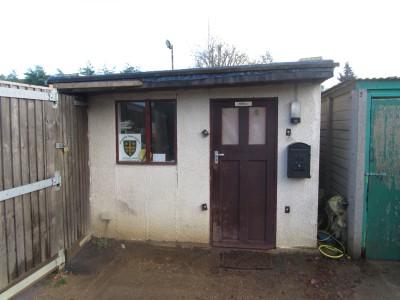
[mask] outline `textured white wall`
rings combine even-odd
[[[319,162],[320,112],[321,102],[320,85],[299,85],[297,89],[297,97],[301,104],[301,123],[296,125],[291,124],[289,116],[290,104],[295,97],[295,88],[280,89],[279,93],[278,134],[278,153],[277,226],[277,247],[316,247],[318,209]],[[287,148],[290,144],[297,142],[302,142],[311,145],[311,179],[299,179],[287,178]],[[290,138],[286,137],[285,132],[286,128],[292,128],[292,135]],[[291,210],[289,214],[284,212],[284,206],[290,206]]]
[[[297,95],[302,104],[302,123],[291,126],[289,119],[290,102],[295,99],[295,87],[291,85],[279,85],[264,87],[210,89],[138,94],[111,94],[91,97],[89,109],[89,143],[90,159],[92,222],[95,235],[121,238],[145,240],[174,241],[184,241],[208,243],[210,234],[210,218],[209,211],[201,211],[201,204],[206,203],[210,208],[210,172],[209,167],[210,139],[200,135],[203,129],[210,130],[210,98],[227,98],[278,97],[279,106],[278,111],[278,178],[277,201],[277,247],[314,247],[316,242],[319,144],[320,108],[320,85],[305,84],[297,86]],[[115,100],[142,100],[144,99],[177,99],[177,124],[178,162],[176,166],[155,166],[117,165],[115,161]],[[311,167],[311,179],[286,179],[287,146],[293,142],[303,142],[311,145],[312,152]],[[107,223],[99,219],[102,212],[112,212],[112,218],[107,227]],[[292,128],[293,135],[288,139],[285,134],[286,128]],[[287,205],[291,206],[291,214],[285,214],[283,208]]]
[[[89,145],[90,157],[92,222],[95,235],[131,239],[169,241],[187,241],[209,243],[209,211],[203,212],[200,207],[203,202],[209,205],[209,138],[202,137],[201,132],[204,128],[209,130],[209,103],[208,92],[197,91],[194,96],[183,92],[176,93],[136,94],[113,94],[91,97],[89,111]],[[144,99],[177,99],[177,122],[178,164],[173,166],[116,165],[115,132],[115,100],[142,100]],[[111,212],[112,218],[107,227],[107,222],[101,220],[99,215],[103,212]]]

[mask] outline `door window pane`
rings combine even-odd
[[[238,108],[223,108],[222,111],[222,144],[225,145],[238,145],[239,143],[239,112]]]
[[[266,142],[266,108],[264,107],[250,107],[249,110],[249,144],[256,145],[264,145]]]

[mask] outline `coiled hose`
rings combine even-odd
[[[348,260],[352,258],[346,254],[345,247],[342,242],[341,242],[332,235],[330,233],[328,230],[330,226],[329,218],[326,218],[328,222],[326,228],[322,230],[320,228],[318,231],[317,241],[318,249],[321,254],[329,258],[335,259],[339,259],[345,256]],[[318,228],[323,224],[323,220],[321,217]],[[328,214],[325,208],[325,211],[326,217]]]
[[[339,259],[343,257],[347,257],[345,258],[350,259],[352,258],[348,255],[346,253],[344,245],[337,239],[327,231],[321,230],[318,231],[318,236],[317,240],[318,244],[318,250],[325,256],[329,258],[335,259]]]

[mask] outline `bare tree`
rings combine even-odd
[[[218,39],[212,37],[208,39],[207,45],[205,49],[201,49],[194,52],[195,66],[200,68],[211,67],[219,67],[228,66],[243,65],[248,63],[249,59],[247,54],[240,51],[234,46],[218,40]]]
[[[272,63],[273,62],[273,58],[270,52],[268,50],[263,54],[262,54],[257,62],[257,63],[264,64]]]
[[[100,69],[97,73],[97,74],[101,74],[105,75],[114,74],[115,72],[115,67],[111,68],[107,67],[106,64],[104,64],[102,69]]]
[[[195,60],[195,66],[200,68],[213,67],[235,66],[242,65],[265,64],[273,62],[273,58],[269,51],[267,51],[257,59],[252,59],[245,53],[239,50],[236,46],[228,44],[213,37],[209,36],[207,44],[205,48],[198,50],[193,53]]]

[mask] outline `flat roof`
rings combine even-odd
[[[70,93],[74,94],[89,93],[96,93],[110,91],[120,91],[133,90],[137,91],[160,90],[236,86],[269,84],[276,83],[299,83],[306,82],[321,83],[333,76],[334,68],[340,65],[332,60],[316,60],[314,61],[306,61],[275,63],[226,67],[206,68],[141,72],[99,75],[87,76],[72,76],[52,77],[48,79],[48,84],[56,88],[62,93]]]

